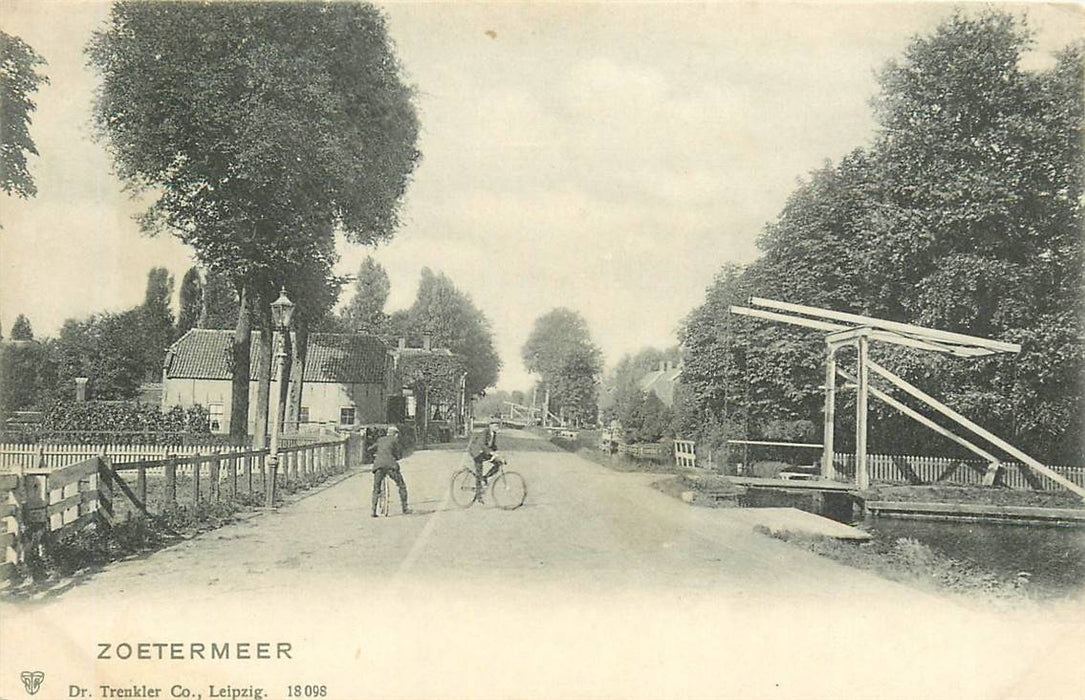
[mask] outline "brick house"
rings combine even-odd
[[[394,375],[393,358],[386,345],[378,338],[363,334],[337,334],[313,333],[309,337],[299,422],[303,424],[335,424],[343,427],[371,423],[384,423],[387,419],[389,397],[400,394]],[[212,431],[222,433],[229,432],[231,401],[231,376],[228,354],[233,334],[230,330],[192,329],[168,348],[163,370],[162,407],[201,405],[209,409]],[[250,406],[255,406],[257,384],[256,377],[259,331],[254,331],[250,356],[251,381],[249,391]],[[250,410],[248,432],[252,434],[255,423],[255,412]],[[270,396],[277,396],[278,384],[273,378]]]

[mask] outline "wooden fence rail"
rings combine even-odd
[[[667,451],[664,445],[657,443],[637,443],[631,444],[619,443],[617,452],[638,459],[657,459],[663,457]]]
[[[696,461],[695,442],[691,440],[686,440],[677,439],[673,440],[675,461],[676,466],[683,468],[692,468],[696,467]]]
[[[268,450],[218,448],[208,453],[155,455],[127,461],[106,454],[107,447],[98,447],[98,454],[61,466],[20,467],[17,473],[0,473],[0,541],[5,555],[0,565],[0,581],[11,578],[28,548],[46,537],[58,537],[95,522],[107,527],[130,518],[160,514],[179,507],[192,507],[247,495],[253,503],[261,503],[270,478],[267,466]],[[279,483],[313,481],[346,470],[350,458],[349,437],[327,441],[298,444],[280,449]],[[121,457],[136,457],[131,451]]]
[[[0,541],[4,554],[3,561],[0,565],[0,581],[8,580],[14,575],[16,567],[23,557],[22,543],[25,529],[22,504],[25,499],[22,479],[16,474],[0,474],[0,522],[2,526],[0,533]]]

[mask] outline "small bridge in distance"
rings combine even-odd
[[[506,400],[503,405],[501,417],[502,423],[510,427],[523,428],[535,425],[541,425],[545,427],[564,427],[565,423],[560,417],[539,407],[533,406],[527,406]]]

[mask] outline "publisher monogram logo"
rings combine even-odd
[[[37,693],[43,683],[45,676],[44,672],[38,671],[23,671],[20,677],[28,694],[33,695]]]

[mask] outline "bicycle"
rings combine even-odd
[[[377,516],[386,517],[389,515],[389,492],[392,485],[392,480],[388,472],[384,472],[383,478],[379,488],[376,509]]]
[[[500,508],[507,510],[513,510],[520,507],[525,502],[527,493],[526,482],[519,473],[505,470],[506,461],[497,462],[498,471],[488,481],[484,479],[479,489],[473,464],[463,467],[454,473],[450,481],[451,496],[454,503],[461,508],[466,508],[480,501],[488,488],[494,503]]]

